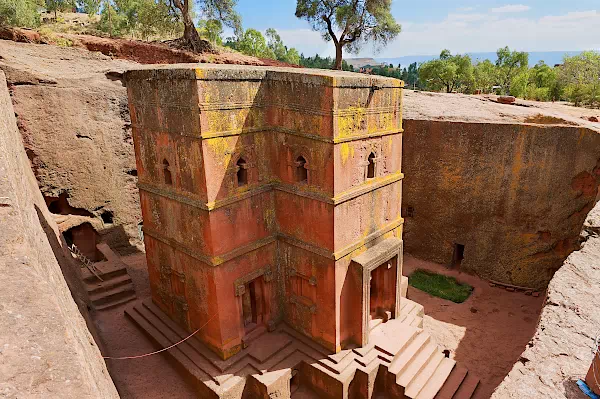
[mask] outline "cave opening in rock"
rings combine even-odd
[[[76,208],[70,205],[68,199],[69,195],[65,190],[57,196],[59,197],[43,196],[50,212],[54,214],[67,215],[75,215],[80,216],[95,217],[92,213],[82,208]]]
[[[102,220],[104,223],[105,224],[113,224],[113,221],[114,215],[112,211],[106,210],[100,215]]]
[[[464,254],[465,246],[462,244],[455,243],[454,245],[454,249],[452,259],[451,267],[454,268],[460,268],[461,265],[464,258]]]
[[[96,246],[99,241],[99,235],[90,223],[84,223],[63,232],[63,235],[70,248],[74,244],[81,252],[81,253],[92,261],[96,262],[104,260],[102,254],[97,250]]]

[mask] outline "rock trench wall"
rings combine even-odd
[[[72,296],[80,299],[75,268],[68,262],[56,224],[46,206],[35,179],[18,130],[4,75],[0,70],[0,288],[0,397],[44,398],[119,398],[98,348]],[[72,295],[65,277],[74,291]]]
[[[585,398],[576,385],[576,380],[585,378],[593,358],[594,340],[600,333],[600,313],[598,309],[598,298],[600,298],[600,202],[590,213],[586,221],[582,235],[583,244],[581,250],[572,253],[553,277],[548,287],[546,302],[535,334],[513,369],[496,390],[492,399],[529,399],[546,398],[550,399]]]
[[[452,263],[455,243],[464,245],[464,256],[460,268],[487,278],[511,284],[543,289],[570,253],[578,248],[579,234],[586,216],[595,205],[600,179],[600,133],[583,127],[526,124],[476,123],[406,119],[404,127],[403,154],[403,212],[405,219],[404,239],[406,252],[423,259],[445,264]]]
[[[118,77],[125,68],[137,64],[78,49],[0,41],[0,68],[5,71],[24,144],[41,191],[50,203],[64,197],[76,215],[89,214],[110,246],[124,253],[132,245],[139,244],[137,225],[141,220],[135,163],[126,91]]]

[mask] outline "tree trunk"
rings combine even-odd
[[[189,12],[189,4],[191,0],[175,0],[174,2],[175,6],[181,11],[184,27],[184,39],[194,52],[201,53],[205,50],[199,35],[196,29],[192,19]]]
[[[343,46],[341,43],[337,43],[339,44],[336,44],[336,57],[335,64],[333,69],[336,70],[342,70],[342,56],[343,58],[342,50]]]
[[[192,20],[186,12],[186,17],[183,18],[184,22],[184,37],[190,46],[195,52],[202,53],[204,49],[199,35]]]

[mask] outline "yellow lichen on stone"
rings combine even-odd
[[[205,141],[208,146],[212,152],[216,155],[216,159],[223,161],[226,166],[230,163],[232,154],[234,149],[237,142],[237,137],[226,138],[220,137],[215,138],[207,139]]]
[[[350,157],[354,157],[354,146],[348,143],[342,143],[340,147],[340,156],[341,154],[342,165],[344,165]]]
[[[350,107],[345,111],[349,114],[338,117],[338,132],[337,136],[340,138],[349,137],[353,135],[362,130],[366,123],[366,112],[365,108],[361,107]]]

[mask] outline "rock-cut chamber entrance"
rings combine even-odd
[[[397,269],[396,265],[397,259],[394,258],[381,264],[371,271],[370,282],[369,312],[370,316],[370,329],[371,329],[383,322],[384,323],[391,319],[395,313],[396,297],[396,291]]]

